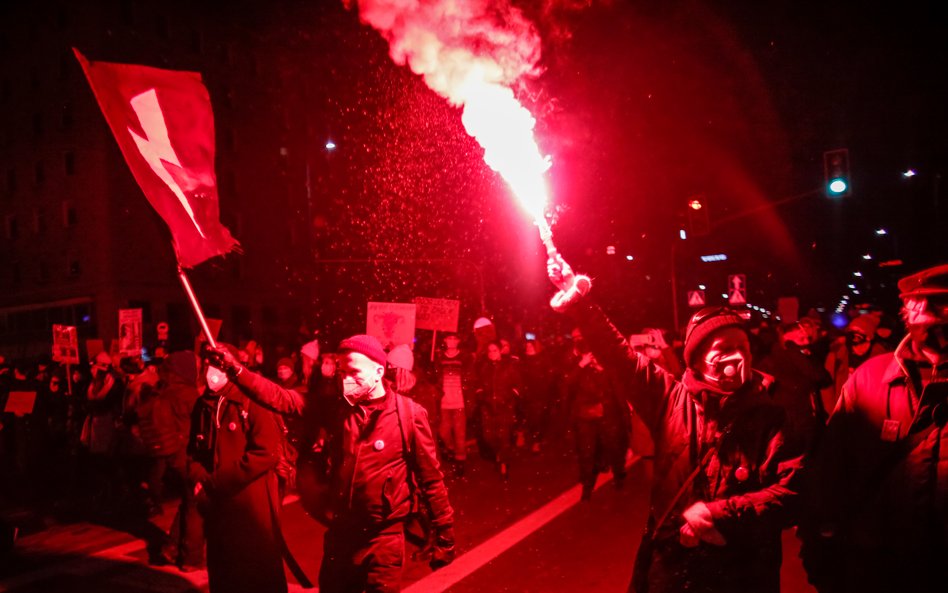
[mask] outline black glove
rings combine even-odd
[[[446,566],[455,560],[455,544],[453,528],[449,527],[438,532],[436,536],[429,563],[432,570],[436,570]]]
[[[235,377],[241,373],[244,368],[238,360],[225,348],[220,346],[214,347],[205,344],[203,354],[203,358],[212,366],[224,372],[231,377]]]

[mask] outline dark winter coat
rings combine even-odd
[[[175,376],[159,387],[156,393],[145,398],[139,406],[137,412],[141,438],[147,455],[157,457],[171,455],[180,451],[186,446],[189,437],[191,412],[199,396],[193,382],[187,383]]]
[[[536,412],[546,409],[551,403],[553,395],[554,371],[548,356],[544,353],[538,353],[531,356],[524,356],[521,360],[521,373],[523,385],[523,394],[524,408],[529,412]]]
[[[813,460],[808,485],[809,519],[800,531],[804,543],[803,556],[812,581],[826,591],[944,591],[948,584],[948,455],[948,429],[945,424],[948,401],[948,365],[942,364],[931,381],[933,369],[928,361],[915,359],[907,343],[895,352],[874,357],[855,370],[846,383]]]
[[[191,483],[201,483],[206,493],[205,528],[207,539],[207,560],[210,590],[219,593],[274,591],[286,591],[287,587],[274,518],[280,507],[275,469],[279,459],[279,448],[283,436],[277,415],[252,402],[231,381],[217,393],[208,392],[196,402],[192,416],[188,471]]]
[[[773,391],[774,401],[784,408],[787,414],[787,424],[785,432],[788,447],[802,453],[807,452],[821,433],[828,417],[828,411],[824,409],[820,390],[832,384],[832,377],[813,357],[806,354],[795,344],[789,342],[785,347],[775,346],[768,355],[754,367],[775,377],[775,385]]]
[[[330,529],[350,529],[360,527],[375,531],[406,520],[411,510],[410,472],[431,513],[433,527],[439,530],[453,527],[453,516],[436,453],[436,447],[424,408],[393,390],[386,381],[386,396],[363,405],[341,406],[332,428],[327,446],[331,462],[330,481],[333,520]],[[287,390],[251,372],[243,371],[236,380],[263,405],[285,414],[303,414],[307,400],[296,391]],[[411,414],[404,414],[413,418],[414,426],[405,431],[406,438],[413,439],[407,455],[402,446],[402,431],[396,406],[411,406]]]
[[[779,592],[782,529],[790,524],[797,496],[793,484],[802,461],[785,450],[782,429],[786,417],[782,409],[771,401],[764,378],[757,373],[749,383],[722,401],[719,396],[709,396],[689,372],[681,383],[644,355],[637,354],[597,306],[585,302],[572,307],[584,335],[597,359],[607,368],[616,372],[633,407],[648,428],[655,443],[654,480],[651,498],[650,526],[668,510],[668,518],[655,535],[652,557],[636,563],[636,582],[647,581],[650,593],[690,590],[730,592],[737,591]],[[694,548],[684,548],[679,542],[682,512],[700,500],[710,509],[714,524],[728,543],[722,547],[703,543]],[[720,442],[719,446],[697,478],[676,503],[672,501],[706,452]]]
[[[497,362],[485,358],[478,364],[476,372],[476,389],[475,393],[477,404],[483,415],[501,422],[513,422],[516,405],[516,398],[520,395],[521,381],[517,363],[505,357]]]

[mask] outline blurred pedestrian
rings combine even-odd
[[[617,388],[612,377],[599,363],[591,351],[582,351],[580,359],[567,378],[569,399],[579,466],[579,480],[582,487],[581,500],[590,500],[599,472],[608,468],[612,470],[616,487],[621,488],[625,478],[625,450],[622,434],[624,427],[622,418],[624,402],[620,402]]]
[[[554,397],[553,391],[554,373],[551,361],[538,340],[527,340],[525,344],[524,355],[521,359],[522,391],[522,405],[525,421],[525,433],[531,447],[531,452],[539,453],[549,425],[551,409]]]
[[[517,367],[513,361],[502,356],[500,344],[495,341],[487,345],[485,355],[477,366],[475,395],[477,403],[477,412],[480,418],[481,437],[486,448],[485,452],[494,462],[501,477],[506,480],[509,476],[510,451],[517,401],[520,395],[521,382]]]
[[[817,441],[829,416],[823,405],[821,390],[832,385],[832,378],[810,351],[814,336],[807,324],[795,322],[786,324],[779,328],[777,341],[757,366],[758,370],[772,375],[775,379],[773,399],[787,411],[787,423],[785,433],[788,447],[801,453],[807,452]]]
[[[444,348],[436,355],[435,370],[437,385],[440,389],[439,416],[439,435],[445,450],[445,458],[453,461],[455,474],[462,477],[464,473],[467,455],[466,434],[467,415],[465,411],[473,360],[469,354],[460,349],[460,340],[456,333],[449,333],[443,338]]]

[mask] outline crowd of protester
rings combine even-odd
[[[179,480],[192,411],[202,386],[199,357],[187,350],[145,362],[140,358],[117,359],[101,351],[87,364],[66,367],[48,359],[0,361],[0,408],[11,391],[36,392],[35,407],[30,415],[0,415],[0,468],[13,480],[4,480],[3,495],[8,501],[42,499],[55,492],[59,499],[51,501],[79,511],[160,513],[168,482]],[[519,447],[540,453],[553,426],[566,426],[575,438],[582,484],[588,486],[595,477],[591,468],[618,468],[627,451],[632,423],[616,380],[596,359],[578,329],[567,336],[505,336],[484,318],[473,335],[445,334],[434,356],[417,355],[406,345],[389,352],[389,376],[399,392],[410,396],[427,409],[438,435],[443,464],[457,477],[463,477],[470,448],[494,463],[502,478],[510,476],[510,449]],[[793,324],[758,319],[752,330],[755,367],[781,378],[776,396],[791,410],[790,419],[811,433],[826,420],[850,371],[872,356],[894,349],[900,336],[876,308],[853,311],[849,325],[836,329],[814,311]],[[313,402],[304,418],[287,418],[288,440],[300,452],[318,451],[327,438],[327,420],[341,400],[334,355],[311,343],[265,367],[262,347],[250,340],[236,351],[241,362],[260,371],[283,387],[299,391]],[[647,328],[629,338],[632,346],[678,378],[684,368],[681,342],[669,331]]]
[[[0,361],[0,411],[12,392],[36,392],[32,413],[0,415],[0,470],[6,477],[0,490],[5,505],[32,504],[70,518],[132,518],[145,521],[168,511],[167,501],[182,501],[156,559],[191,571],[204,565],[204,527],[187,467],[188,457],[200,457],[200,434],[214,413],[203,354],[184,349],[151,359],[117,358],[101,351],[85,364],[65,366],[47,359]],[[387,352],[385,378],[395,391],[414,400],[428,413],[443,471],[456,480],[466,480],[469,456],[476,455],[494,465],[499,480],[517,480],[517,453],[540,454],[551,442],[568,434],[574,447],[583,500],[591,499],[598,474],[611,471],[617,488],[622,487],[629,454],[651,455],[651,445],[632,452],[633,430],[646,432],[615,368],[598,360],[578,327],[568,335],[507,335],[486,318],[479,318],[469,334],[445,333],[434,352],[415,353],[410,345],[399,345]],[[896,321],[868,305],[851,309],[849,322],[839,328],[814,310],[792,323],[753,318],[747,323],[755,368],[775,378],[773,397],[786,411],[788,446],[802,454],[815,446],[851,372],[875,354],[892,351],[901,337]],[[279,347],[280,353],[291,353],[269,364],[262,348],[253,340],[233,349],[232,355],[243,367],[270,378],[278,387],[298,393],[306,405],[300,414],[279,416],[281,495],[296,487],[299,473],[300,490],[324,487],[328,463],[325,448],[344,402],[336,355],[314,340],[297,348]],[[683,342],[674,331],[648,328],[626,338],[629,346],[679,381],[687,367]]]

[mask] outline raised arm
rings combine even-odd
[[[663,407],[676,382],[674,377],[653,363],[649,358],[637,353],[599,307],[589,301],[588,295],[592,284],[588,277],[574,275],[562,257],[548,260],[548,274],[552,283],[560,289],[550,302],[554,310],[570,314],[576,321],[591,350],[602,365],[615,371],[628,399],[647,426],[652,430],[658,425]]]
[[[304,396],[298,391],[284,388],[264,377],[245,368],[227,349],[222,347],[214,348],[207,347],[205,351],[205,356],[211,365],[225,372],[233,383],[254,402],[276,412],[283,414],[302,415],[306,404]]]

